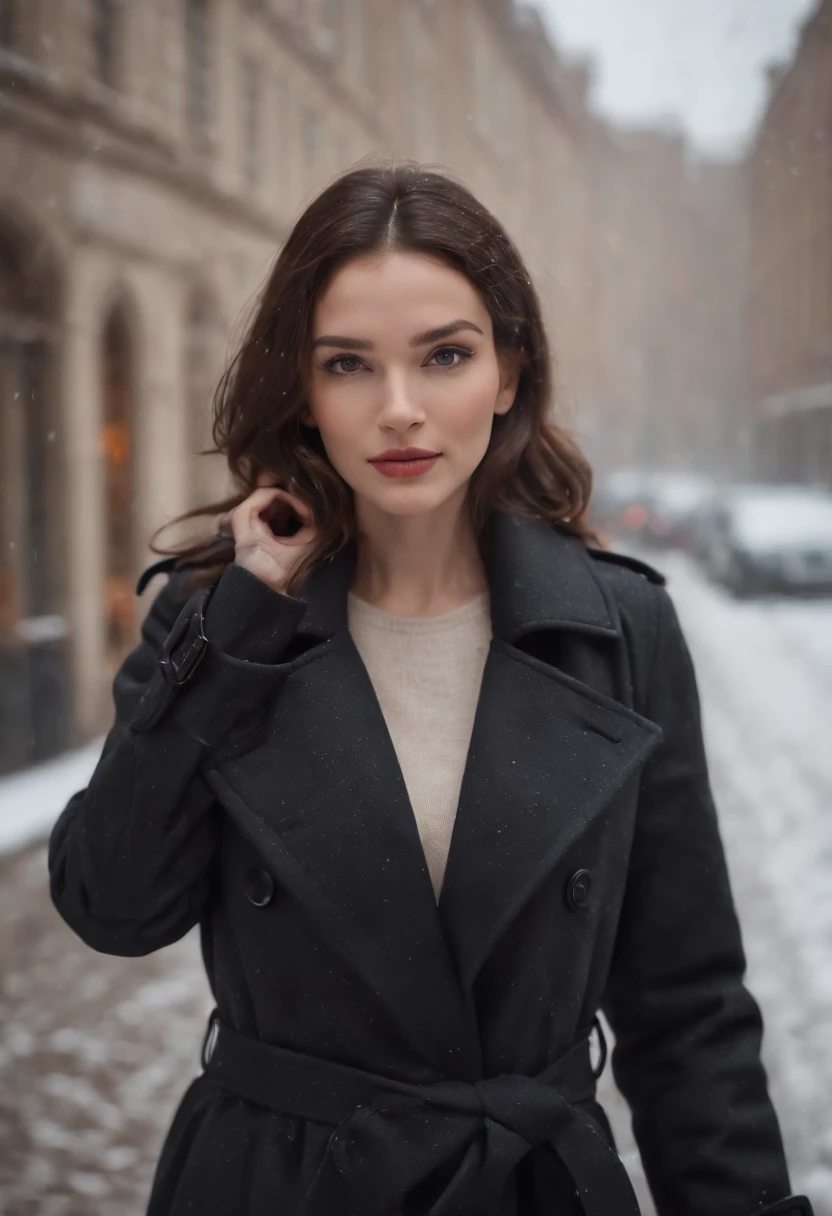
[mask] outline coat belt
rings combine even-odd
[[[569,1173],[587,1216],[639,1216],[639,1207],[624,1166],[595,1122],[575,1104],[592,1097],[596,1088],[587,1037],[535,1078],[510,1073],[472,1082],[454,1081],[412,1084],[264,1043],[225,1027],[212,1015],[202,1059],[208,1075],[233,1094],[275,1112],[334,1126],[324,1158],[307,1191],[308,1216],[396,1216],[406,1210],[436,1216],[497,1216],[517,1209],[506,1193],[517,1165],[532,1151],[553,1152]]]

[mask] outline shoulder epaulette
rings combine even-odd
[[[143,571],[136,585],[135,594],[140,597],[152,578],[161,573],[169,573],[174,569],[180,559],[174,556],[163,559],[155,563]]]
[[[646,578],[652,583],[661,586],[666,585],[666,579],[664,575],[649,564],[631,556],[608,550],[594,549],[589,549],[589,553],[592,558],[613,564],[623,566],[632,570]]]

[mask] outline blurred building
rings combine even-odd
[[[693,467],[720,480],[746,475],[751,461],[748,417],[747,344],[745,309],[749,262],[748,231],[749,227],[747,179],[742,162],[698,159],[691,168],[690,189],[693,229],[691,278],[694,306],[688,357],[690,387],[684,439]]]
[[[588,395],[595,364],[593,241],[586,162],[586,72],[562,65],[534,13],[507,0],[146,0],[0,0],[0,772],[32,762],[105,728],[111,717],[110,677],[136,635],[135,576],[148,559],[147,540],[153,528],[222,487],[224,473],[192,455],[210,439],[209,401],[234,323],[261,283],[275,251],[301,207],[333,174],[373,152],[449,165],[504,220],[532,265],[558,345],[560,374],[574,403]]]
[[[744,185],[739,166],[694,156],[685,138],[672,128],[621,130],[596,122],[591,143],[591,192],[597,241],[598,348],[593,387],[592,455],[601,472],[618,467],[728,473],[740,458],[736,436],[743,417],[745,394],[744,347],[742,328],[746,247]]]
[[[686,365],[679,348],[689,327],[690,224],[685,143],[678,134],[647,130],[623,131],[598,123],[593,146],[593,196],[597,228],[600,287],[598,401],[600,430],[596,460],[599,466],[629,465],[649,468],[666,462],[669,430],[685,409]]]
[[[832,0],[823,0],[803,28],[797,52],[791,65],[770,71],[771,89],[768,105],[748,159],[750,206],[750,267],[748,297],[749,366],[757,473],[774,479],[832,483]]]

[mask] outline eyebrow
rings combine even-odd
[[[470,330],[483,335],[482,329],[472,322],[464,319],[459,319],[442,326],[428,331],[411,339],[410,346],[417,347],[439,341],[463,330]],[[312,349],[324,346],[353,350],[368,351],[373,350],[373,344],[365,340],[349,337],[333,335],[324,335],[312,341]]]

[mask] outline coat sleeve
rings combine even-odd
[[[114,680],[115,719],[88,787],[73,796],[52,830],[49,848],[50,889],[55,907],[73,930],[95,950],[120,955],[144,955],[179,939],[199,920],[209,896],[218,831],[216,806],[200,769],[207,755],[244,730],[285,677],[285,667],[277,662],[305,610],[302,602],[276,593],[251,574],[232,563],[214,588],[187,596],[187,571],[177,571],[157,596],[143,625],[140,644],[126,659]],[[204,640],[204,651],[187,682],[175,687],[162,674],[159,661],[165,639],[189,634]],[[184,629],[194,619],[197,628]]]
[[[631,1108],[634,1130],[659,1216],[760,1216],[768,1212],[792,1216],[811,1211],[802,1199],[787,1200],[789,1183],[777,1118],[770,1101],[760,1051],[762,1029],[759,1008],[744,985],[745,959],[707,772],[696,683],[690,656],[670,598],[662,588],[651,588],[659,607],[645,713],[662,727],[664,738],[646,767],[641,786],[629,875],[604,1007],[617,1040],[612,1060],[615,1079]]]

